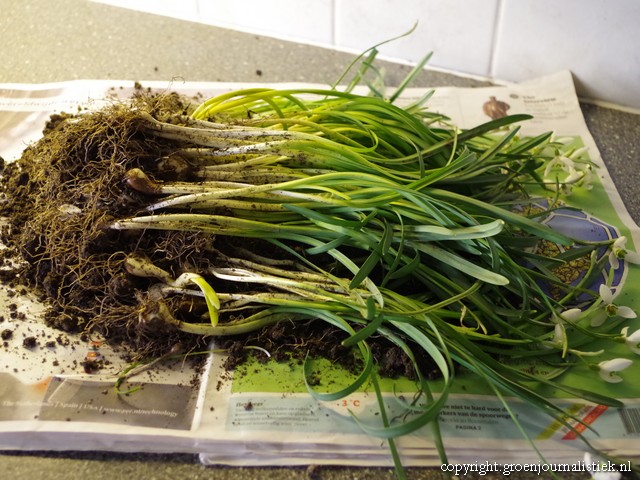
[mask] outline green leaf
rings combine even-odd
[[[404,227],[405,232],[415,232],[420,234],[419,239],[423,241],[446,240],[464,240],[484,238],[497,235],[504,229],[504,220],[498,219],[487,223],[468,227],[452,228],[448,228],[437,225],[417,225]]]
[[[573,240],[561,233],[547,226],[529,218],[512,212],[503,208],[466,196],[450,191],[432,188],[428,190],[428,194],[443,201],[448,201],[463,206],[477,210],[479,213],[504,220],[507,225],[512,225],[518,227],[527,232],[549,241],[563,245],[571,245]]]
[[[371,253],[354,276],[349,285],[350,288],[355,288],[361,284],[370,274],[373,270],[385,256],[393,239],[393,231],[385,221],[382,237],[377,244],[374,244]]]
[[[496,285],[505,285],[509,284],[508,278],[479,266],[451,252],[429,243],[415,243],[413,246],[418,250],[466,274],[484,282]]]
[[[384,320],[384,314],[378,314],[373,317],[373,319],[362,328],[342,342],[342,345],[348,347],[356,345],[357,343],[365,340],[372,335],[377,333]],[[371,297],[367,300],[373,300],[373,297]]]
[[[340,390],[333,392],[317,392],[311,385],[308,380],[311,374],[311,370],[312,360],[306,357],[303,366],[304,381],[308,391],[314,398],[320,401],[333,401],[343,398],[356,391],[369,379],[373,365],[373,358],[368,345],[364,342],[359,342],[358,345],[363,358],[364,366],[357,378],[349,385]],[[341,318],[331,312],[321,311],[315,311],[316,316],[353,335],[356,333],[351,326]],[[309,312],[311,315],[315,312]]]

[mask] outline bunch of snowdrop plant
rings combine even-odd
[[[205,232],[217,238],[243,238],[268,244],[271,255],[244,251],[234,255],[211,249],[211,268],[174,279],[136,257],[126,260],[130,273],[158,279],[150,297],[154,304],[142,310],[141,320],[161,320],[188,333],[213,337],[248,333],[276,322],[325,321],[346,333],[345,345],[357,348],[364,368],[350,386],[337,392],[310,392],[321,400],[340,398],[368,385],[376,391],[382,413],[380,426],[358,421],[365,432],[388,439],[397,465],[400,460],[392,439],[430,424],[437,431],[437,419],[458,374],[475,375],[508,406],[506,397],[517,397],[569,427],[570,416],[538,389],[548,387],[591,402],[621,407],[620,400],[562,383],[555,378],[575,365],[574,357],[585,360],[602,352],[588,352],[589,341],[607,339],[631,343],[637,351],[638,333],[611,335],[607,318],[635,318],[633,310],[616,304],[614,292],[605,284],[597,293],[586,288],[612,257],[617,263],[637,260],[637,254],[626,250],[625,239],[591,242],[567,237],[540,222],[546,212],[527,215],[518,206],[536,204],[527,187],[587,187],[591,164],[583,158],[584,150],[567,150],[550,134],[522,138],[516,125],[530,117],[515,114],[464,130],[425,108],[428,97],[401,108],[394,103],[403,90],[362,96],[351,91],[361,75],[346,89],[290,89],[254,88],[226,93],[204,101],[192,115],[167,124],[141,113],[140,128],[148,134],[177,141],[171,164],[182,175],[175,181],[160,181],[138,167],[128,171],[125,182],[149,200],[140,214],[112,221],[110,229],[148,231],[154,229]],[[369,341],[372,336],[385,336],[413,359],[418,385],[427,400],[423,407],[409,406],[405,421],[387,419]],[[192,322],[175,317],[166,300],[176,295],[201,296],[207,300],[208,314]],[[553,270],[579,256],[590,258],[590,268],[578,287],[565,283]],[[434,396],[414,353],[418,350],[430,357],[440,375],[439,395]],[[537,375],[517,367],[514,362],[537,357],[556,367],[554,375]],[[602,377],[610,383],[631,361],[613,359],[594,364]],[[552,256],[534,250],[541,241],[567,246],[563,254]],[[574,308],[577,296],[590,296],[586,308]],[[612,254],[599,260],[592,252],[607,246]],[[539,284],[552,285],[560,294],[550,297]],[[440,456],[446,461],[445,447],[439,442]]]

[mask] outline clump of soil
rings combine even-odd
[[[0,214],[9,221],[1,230],[2,241],[10,248],[3,255],[14,255],[19,261],[10,282],[18,281],[32,290],[49,306],[45,319],[49,324],[67,332],[98,333],[112,342],[122,344],[135,353],[134,358],[157,358],[170,352],[179,344],[184,351],[205,347],[209,339],[181,332],[174,325],[144,320],[143,313],[154,306],[148,297],[148,289],[157,280],[130,275],[125,267],[125,259],[132,253],[142,255],[175,278],[187,271],[205,274],[216,261],[218,251],[234,252],[238,247],[265,252],[267,247],[257,240],[221,239],[209,234],[179,231],[118,231],[107,227],[114,219],[136,215],[150,202],[149,197],[127,186],[126,173],[133,168],[139,168],[156,181],[188,179],[189,172],[166,167],[171,157],[188,145],[149,134],[141,125],[143,116],[147,114],[163,122],[182,123],[192,102],[175,94],[157,94],[141,91],[128,103],[116,103],[100,111],[73,115],[53,115],[44,130],[42,139],[26,149],[19,161],[6,164],[0,183]],[[339,345],[345,335],[320,321],[293,326],[291,322],[248,335],[223,340],[232,354],[229,367],[241,360],[246,353],[244,345],[261,346],[278,358],[296,353],[302,357],[308,353],[327,356],[348,366],[358,362],[352,351]],[[388,375],[411,375],[410,362],[386,342],[371,348]],[[206,312],[206,305],[197,299],[176,297],[167,301],[175,316],[183,321],[200,321],[200,314]],[[240,287],[233,285],[222,289],[228,291]]]
[[[346,333],[324,322],[317,321],[307,322],[281,322],[245,336],[240,339],[234,338],[217,340],[217,346],[233,353],[227,358],[225,367],[231,369],[242,363],[248,355],[253,355],[258,359],[265,360],[272,359],[279,362],[295,362],[302,365],[308,355],[325,358],[333,363],[338,364],[352,373],[360,373],[362,366],[362,358],[352,349],[342,345],[342,341],[348,337]],[[382,337],[374,337],[367,340],[379,373],[384,377],[391,378],[405,377],[412,380],[417,379],[414,365],[401,350]],[[438,378],[440,374],[432,360],[419,349],[414,349],[417,360],[422,367],[421,372],[425,378]],[[254,346],[265,350],[270,356],[256,351]],[[248,344],[252,349],[244,349]]]
[[[154,263],[175,274],[188,268],[197,269],[209,260],[197,253],[207,248],[213,240],[206,235],[184,232],[118,232],[104,227],[115,217],[132,215],[148,201],[125,185],[125,172],[134,167],[157,172],[157,163],[181,146],[177,143],[148,136],[139,127],[140,112],[147,112],[162,120],[187,113],[187,103],[177,95],[152,95],[141,92],[130,105],[117,103],[101,111],[79,115],[54,115],[47,124],[41,140],[26,149],[20,159],[5,166],[0,186],[3,198],[0,207],[0,214],[9,221],[2,231],[2,240],[21,261],[15,272],[16,279],[28,286],[50,305],[46,317],[48,323],[65,331],[95,330],[114,341],[125,342],[141,356],[156,356],[180,342],[185,335],[174,329],[155,331],[137,320],[144,300],[139,297],[150,281],[128,275],[123,267],[124,258],[132,252],[143,251]],[[192,344],[197,338],[189,338]]]

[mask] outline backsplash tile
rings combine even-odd
[[[640,0],[297,0],[92,0],[99,2],[197,22],[291,40],[358,52],[408,31],[418,21],[416,29],[411,35],[380,47],[381,56],[407,63],[415,63],[431,52],[435,53],[428,65],[459,73],[510,81],[520,81],[563,70],[572,70],[579,95],[640,109],[640,29],[636,27],[640,17]]]
[[[191,21],[197,21],[198,17],[198,11],[197,0],[92,0],[96,2],[139,11]]]
[[[565,69],[573,71],[579,95],[633,107],[640,108],[640,30],[637,25],[640,20],[640,2],[636,0],[562,0],[503,0],[496,39],[492,77],[505,80],[518,81]]]
[[[387,0],[336,0],[336,43],[338,47],[360,50],[366,49],[379,42],[407,31],[418,21],[416,31],[408,37],[395,41],[379,48],[382,55],[404,61],[416,62],[429,52],[434,51],[430,64],[434,66],[484,76],[489,75],[494,28],[497,12],[498,0],[486,0],[481,2],[474,0],[405,0],[401,1]]]
[[[210,0],[197,0],[199,12],[199,21],[203,23],[253,32],[265,35],[309,43],[322,44],[328,46],[333,45],[333,34],[334,0],[300,0],[296,1],[286,0],[242,0],[238,1]]]

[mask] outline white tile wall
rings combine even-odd
[[[490,75],[490,63],[498,0],[361,0],[336,0],[336,46],[359,50],[364,50],[379,42],[406,32],[418,21],[417,29],[409,36],[382,46],[379,51],[386,56],[405,61],[416,62],[432,51],[431,65],[439,67],[484,76]]]
[[[334,43],[333,32],[334,4],[333,0],[268,0],[262,1],[232,0],[200,0],[199,5],[199,21],[205,23],[243,30],[277,37],[317,44],[330,45]]]
[[[190,21],[198,21],[198,0],[93,0],[99,3],[103,3],[124,8],[152,13]]]
[[[600,99],[640,109],[640,0],[502,0],[501,10],[498,23],[492,77],[516,81],[568,68],[573,72],[580,94],[586,97]]]
[[[388,58],[414,64],[430,51],[435,52],[429,65],[459,73],[490,77],[498,80],[517,81],[567,69],[574,73],[579,95],[640,110],[640,0],[93,0],[104,3],[229,28],[350,51],[361,51],[377,43],[408,31],[418,21],[418,26],[412,35],[381,47],[381,54]]]

